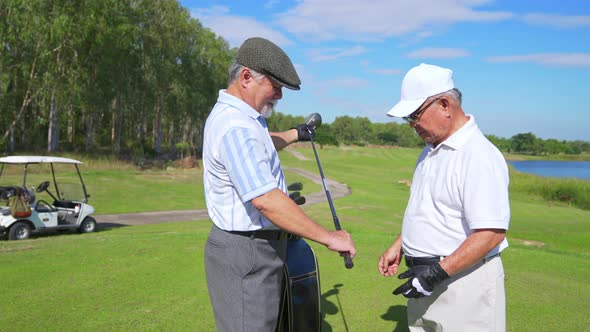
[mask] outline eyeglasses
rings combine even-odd
[[[407,116],[401,118],[403,119],[410,124],[415,124],[419,122],[421,116],[430,106],[441,98],[442,97],[438,97],[433,100],[424,107],[423,108],[418,110]]]

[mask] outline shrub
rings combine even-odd
[[[544,200],[564,202],[570,205],[586,210],[590,210],[590,181],[568,178],[563,179],[559,178],[552,178],[544,177],[523,173],[516,171],[511,167],[511,183],[510,187],[512,193],[517,193],[521,192],[527,194],[531,194],[542,197]]]

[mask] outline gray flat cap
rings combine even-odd
[[[242,44],[237,53],[236,62],[239,64],[254,70],[262,74],[267,75],[282,85],[293,90],[300,90],[301,81],[291,61],[281,48],[268,40],[258,37],[254,37],[248,39]]]

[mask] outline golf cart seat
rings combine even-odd
[[[55,200],[53,203],[53,205],[57,208],[62,207],[60,208],[65,208],[74,209],[77,204],[71,201],[67,200]]]

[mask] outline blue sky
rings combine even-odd
[[[295,65],[302,82],[300,91],[283,90],[283,98],[277,108],[281,113],[306,116],[314,112],[321,113],[324,122],[331,123],[337,116],[367,117],[373,122],[401,121],[387,117],[385,113],[399,100],[401,82],[406,71],[423,62],[450,68],[454,71],[454,83],[464,94],[463,109],[474,115],[483,133],[508,138],[519,133],[531,132],[542,139],[579,140],[590,141],[590,0],[525,0],[511,1],[461,0],[349,1],[345,0],[247,1],[181,0],[180,4],[204,25],[236,47],[249,37],[260,36],[271,40],[283,48]]]

